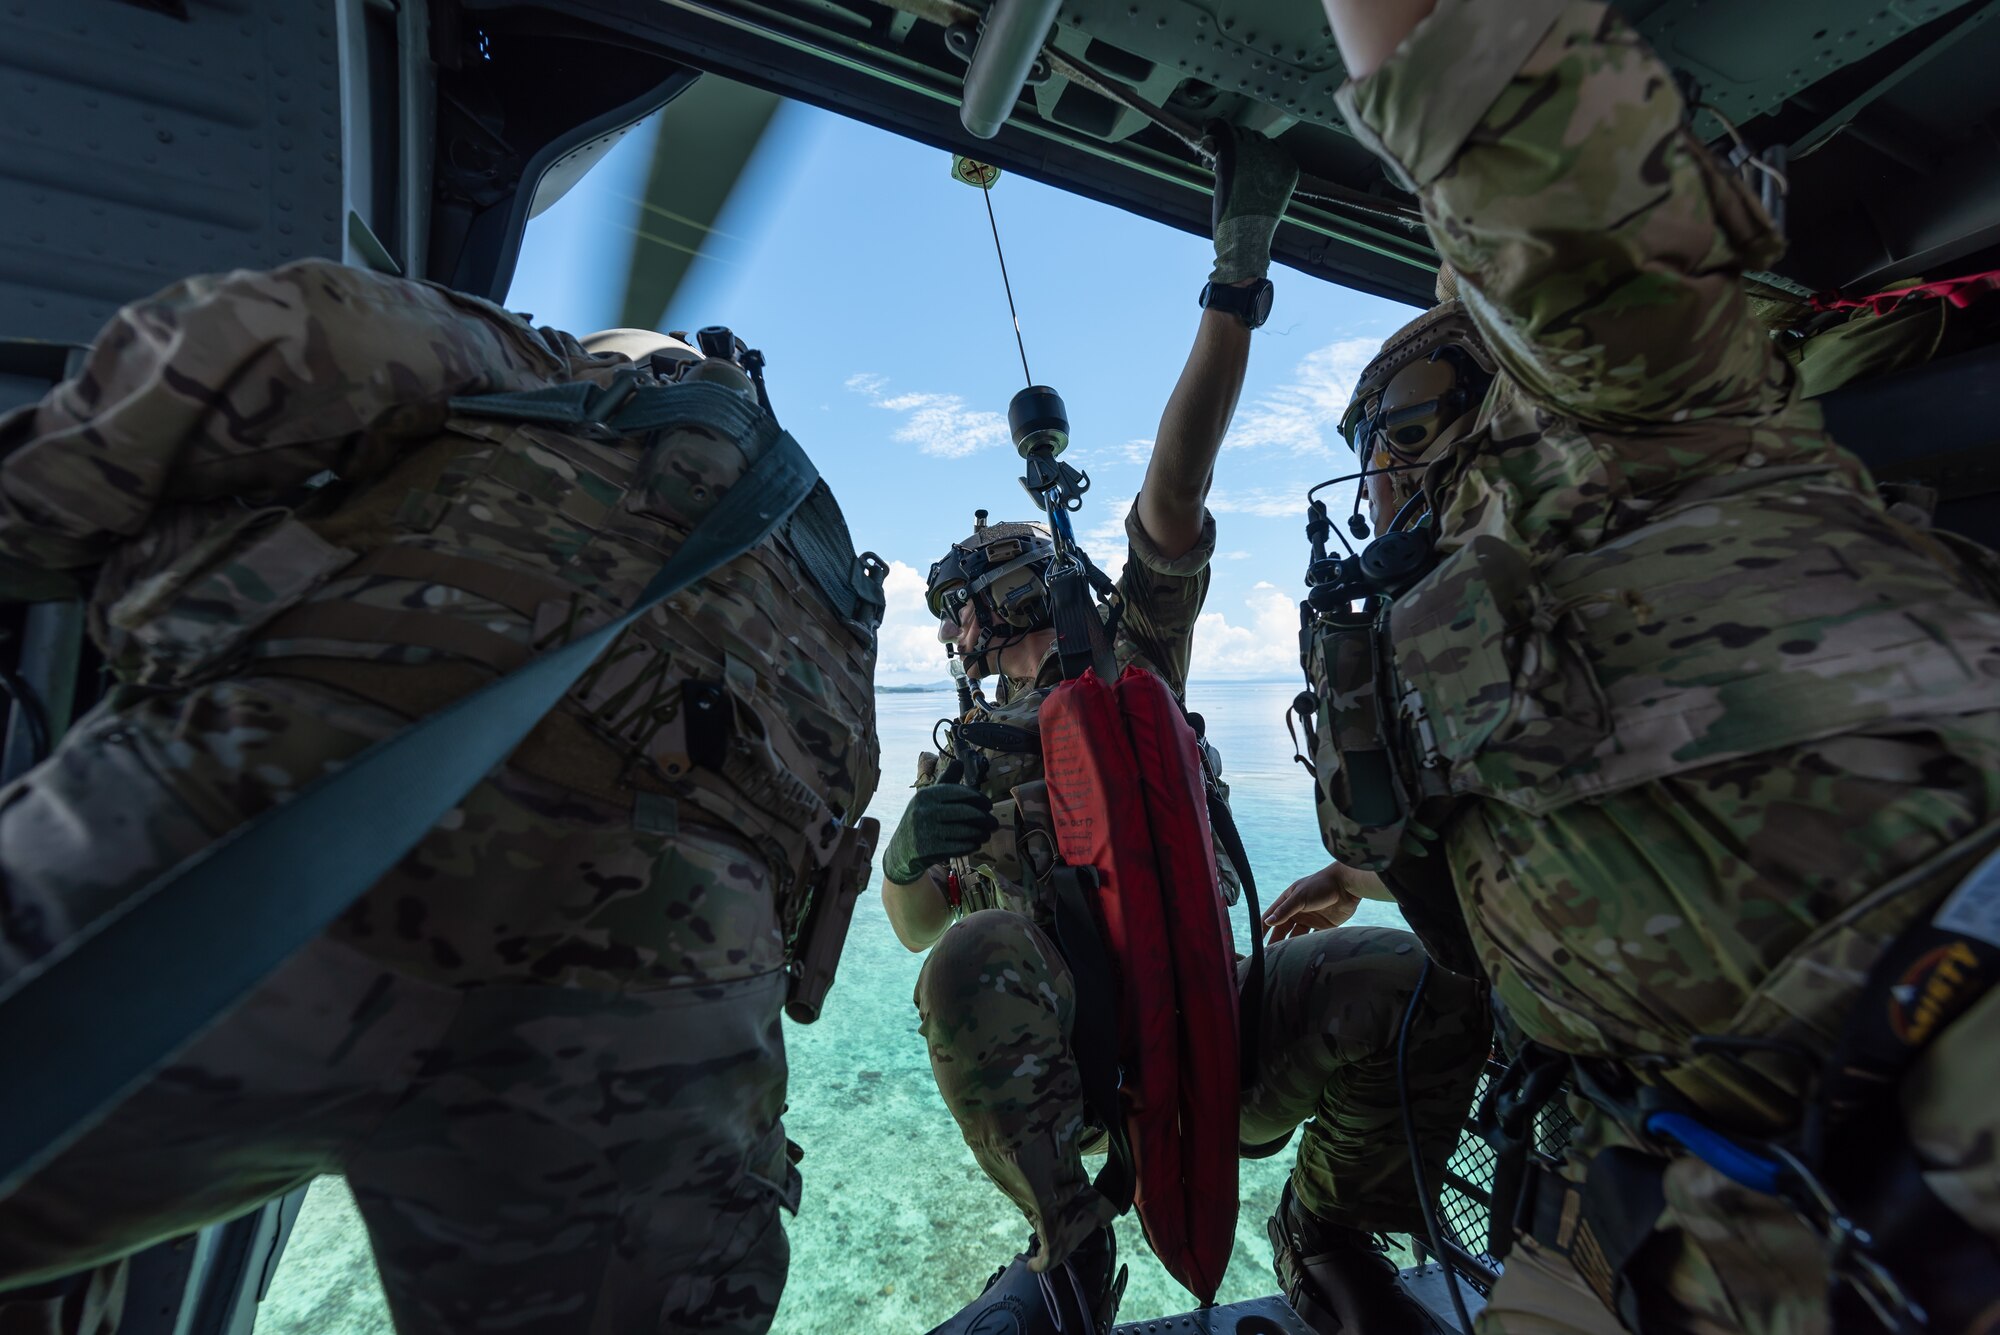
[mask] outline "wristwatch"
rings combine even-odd
[[[1204,310],[1214,309],[1237,316],[1250,329],[1254,330],[1266,323],[1272,308],[1274,288],[1271,280],[1261,279],[1246,287],[1211,282],[1205,285],[1200,296],[1200,305]]]

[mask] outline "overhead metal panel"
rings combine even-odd
[[[1700,83],[1703,99],[1737,124],[1774,110],[1796,94],[1924,24],[1964,7],[1970,0],[1757,0],[1753,3],[1720,3],[1716,0],[1670,0],[1641,14],[1643,3],[1620,6],[1635,15],[1635,26],[1668,62]],[[1719,134],[1722,127],[1711,123],[1706,133]]]
[[[873,5],[887,25],[881,32],[825,19],[826,0],[776,10],[757,0],[536,0],[540,4],[658,44],[677,60],[869,123],[947,151],[968,153],[1002,168],[1204,236],[1210,228],[1210,171],[1178,144],[1163,152],[1158,137],[1134,136],[1116,143],[1058,118],[1014,116],[993,140],[974,140],[958,122],[963,63],[927,64],[901,43],[892,12]],[[1381,219],[1354,217],[1301,200],[1278,230],[1273,253],[1280,262],[1366,292],[1416,304],[1430,303],[1436,262],[1424,233]],[[468,0],[478,10],[505,0]]]
[[[1142,88],[1155,71],[1165,76],[1165,86],[1146,89],[1155,100],[1163,102],[1179,80],[1194,79],[1222,92],[1267,105],[1272,113],[1333,128],[1345,128],[1332,98],[1346,75],[1319,0],[1066,0],[1059,17],[1058,45]],[[1128,70],[1090,46],[1106,46],[1141,57],[1152,70]],[[1234,119],[1263,126],[1271,119],[1237,114]]]
[[[6,41],[0,41],[0,335],[85,343],[118,306],[192,272],[272,265],[307,254],[342,256],[345,242],[339,49],[333,0],[188,0],[184,17],[122,0],[20,0],[8,6]]]

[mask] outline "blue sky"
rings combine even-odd
[[[979,192],[950,178],[950,155],[807,106],[784,104],[658,327],[678,330],[725,323],[766,354],[774,411],[814,458],[840,500],[858,544],[891,562],[890,613],[882,633],[880,679],[884,684],[942,679],[943,658],[921,600],[923,573],[984,506],[998,519],[1032,517],[1004,421],[1007,403],[1024,382]],[[1034,377],[1062,393],[1072,420],[1070,459],[1093,478],[1078,527],[1098,562],[1113,570],[1123,562],[1122,516],[1141,480],[1148,446],[1199,319],[1196,299],[1212,259],[1208,241],[1009,174],[992,194]],[[1212,502],[1220,531],[1213,586],[1197,637],[1194,680],[1288,679],[1296,675],[1296,607],[1306,550],[1302,530],[1305,487],[1353,466],[1335,428],[1357,370],[1413,310],[1279,268],[1274,316],[1254,340],[1246,389],[1218,466]],[[640,245],[637,202],[657,136],[651,124],[630,135],[566,197],[530,224],[508,306],[579,334],[616,323],[630,247]],[[688,228],[648,215],[642,230],[683,244],[697,241]]]

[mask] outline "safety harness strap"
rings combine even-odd
[[[975,720],[957,724],[954,728],[954,737],[980,751],[1010,754],[1039,754],[1041,747],[1038,733],[1021,727],[991,721]]]
[[[1943,1032],[1991,990],[2000,967],[2000,851],[1986,856],[1929,914],[1920,917],[1883,950],[1858,995],[1821,1077],[1821,1088],[1801,1137],[1803,1157],[1821,1171],[1868,1233],[1871,1250],[1887,1270],[1923,1307],[1930,1330],[1976,1329],[2000,1310],[2000,1248],[1936,1195],[1925,1176],[1897,1094],[1905,1076]],[[1873,1328],[1860,1312],[1836,1303],[1834,1329],[1838,1334]]]
[[[1094,669],[1108,686],[1117,680],[1117,667],[1111,643],[1091,595],[1088,578],[1081,569],[1071,569],[1051,580],[1050,597],[1060,670],[1063,680],[1076,680],[1085,670]]]
[[[1486,1251],[1497,1260],[1505,1260],[1516,1236],[1516,1218],[1526,1189],[1530,1158],[1536,1147],[1536,1126],[1539,1112],[1560,1093],[1569,1070],[1568,1056],[1528,1042],[1501,1074],[1491,1081],[1474,1117],[1478,1131],[1496,1156],[1490,1190],[1489,1224]]]
[[[640,386],[626,367],[606,386],[577,382],[530,391],[455,398],[450,401],[451,411],[467,416],[536,423],[573,429],[597,427],[612,435],[635,436],[675,428],[697,428],[742,444],[753,455],[779,432],[776,421],[735,390],[704,382]],[[821,481],[785,522],[784,536],[829,606],[842,617],[874,631],[886,610],[884,587],[888,566],[871,553],[855,554],[849,530],[831,490]]]
[[[1594,1156],[1582,1186],[1566,1180],[1553,1168],[1539,1162],[1532,1166],[1516,1220],[1519,1228],[1544,1248],[1568,1259],[1582,1279],[1633,1335],[1647,1335],[1663,1327],[1648,1318],[1662,1315],[1644,1300],[1649,1288],[1643,1255],[1655,1234],[1665,1200],[1663,1179],[1667,1160],[1625,1147],[1612,1147]]]
[[[0,989],[0,1195],[5,1195],[252,990],[400,860],[464,795],[505,759],[610,643],[642,615],[764,541],[808,497],[819,475],[792,437],[779,432],[621,616],[399,732],[316,782],[298,796],[236,829],[159,878]]]
[[[1257,1084],[1265,965],[1261,910],[1250,861],[1228,805],[1212,782],[1204,785],[1210,824],[1241,880],[1249,914],[1250,966],[1239,994],[1239,1010],[1241,1087],[1246,1090]]]
[[[1054,914],[1058,946],[1072,974],[1075,1002],[1071,1041],[1086,1105],[1108,1135],[1108,1158],[1093,1187],[1123,1214],[1132,1205],[1136,1176],[1119,1090],[1119,978],[1097,922],[1093,901],[1099,885],[1094,867],[1059,865],[1049,873],[1054,892]]]
[[[1856,1204],[1856,1223],[1866,1228],[1872,1255],[1921,1307],[1930,1331],[1969,1331],[1989,1328],[1994,1312],[2000,1310],[2000,1250],[1931,1190],[1896,1098],[1884,1098],[1880,1114],[1837,1143],[1839,1187],[1845,1199]],[[1881,1331],[1884,1323],[1870,1315],[1863,1304],[1836,1292],[1832,1325],[1833,1335],[1859,1335]]]
[[[1884,1099],[1940,1033],[1991,989],[2000,968],[2000,851],[1988,855],[1940,904],[1935,913],[1917,920],[1881,952],[1847,1017],[1824,1074],[1821,1092],[1822,1115],[1832,1123],[1849,1119]],[[1813,1135],[1805,1148],[1809,1156],[1819,1157]]]

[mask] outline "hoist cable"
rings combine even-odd
[[[997,221],[990,200],[990,183],[982,188],[1002,277],[1027,386],[1033,387],[1035,383],[1028,365],[1018,312],[1012,292],[997,226]]]

